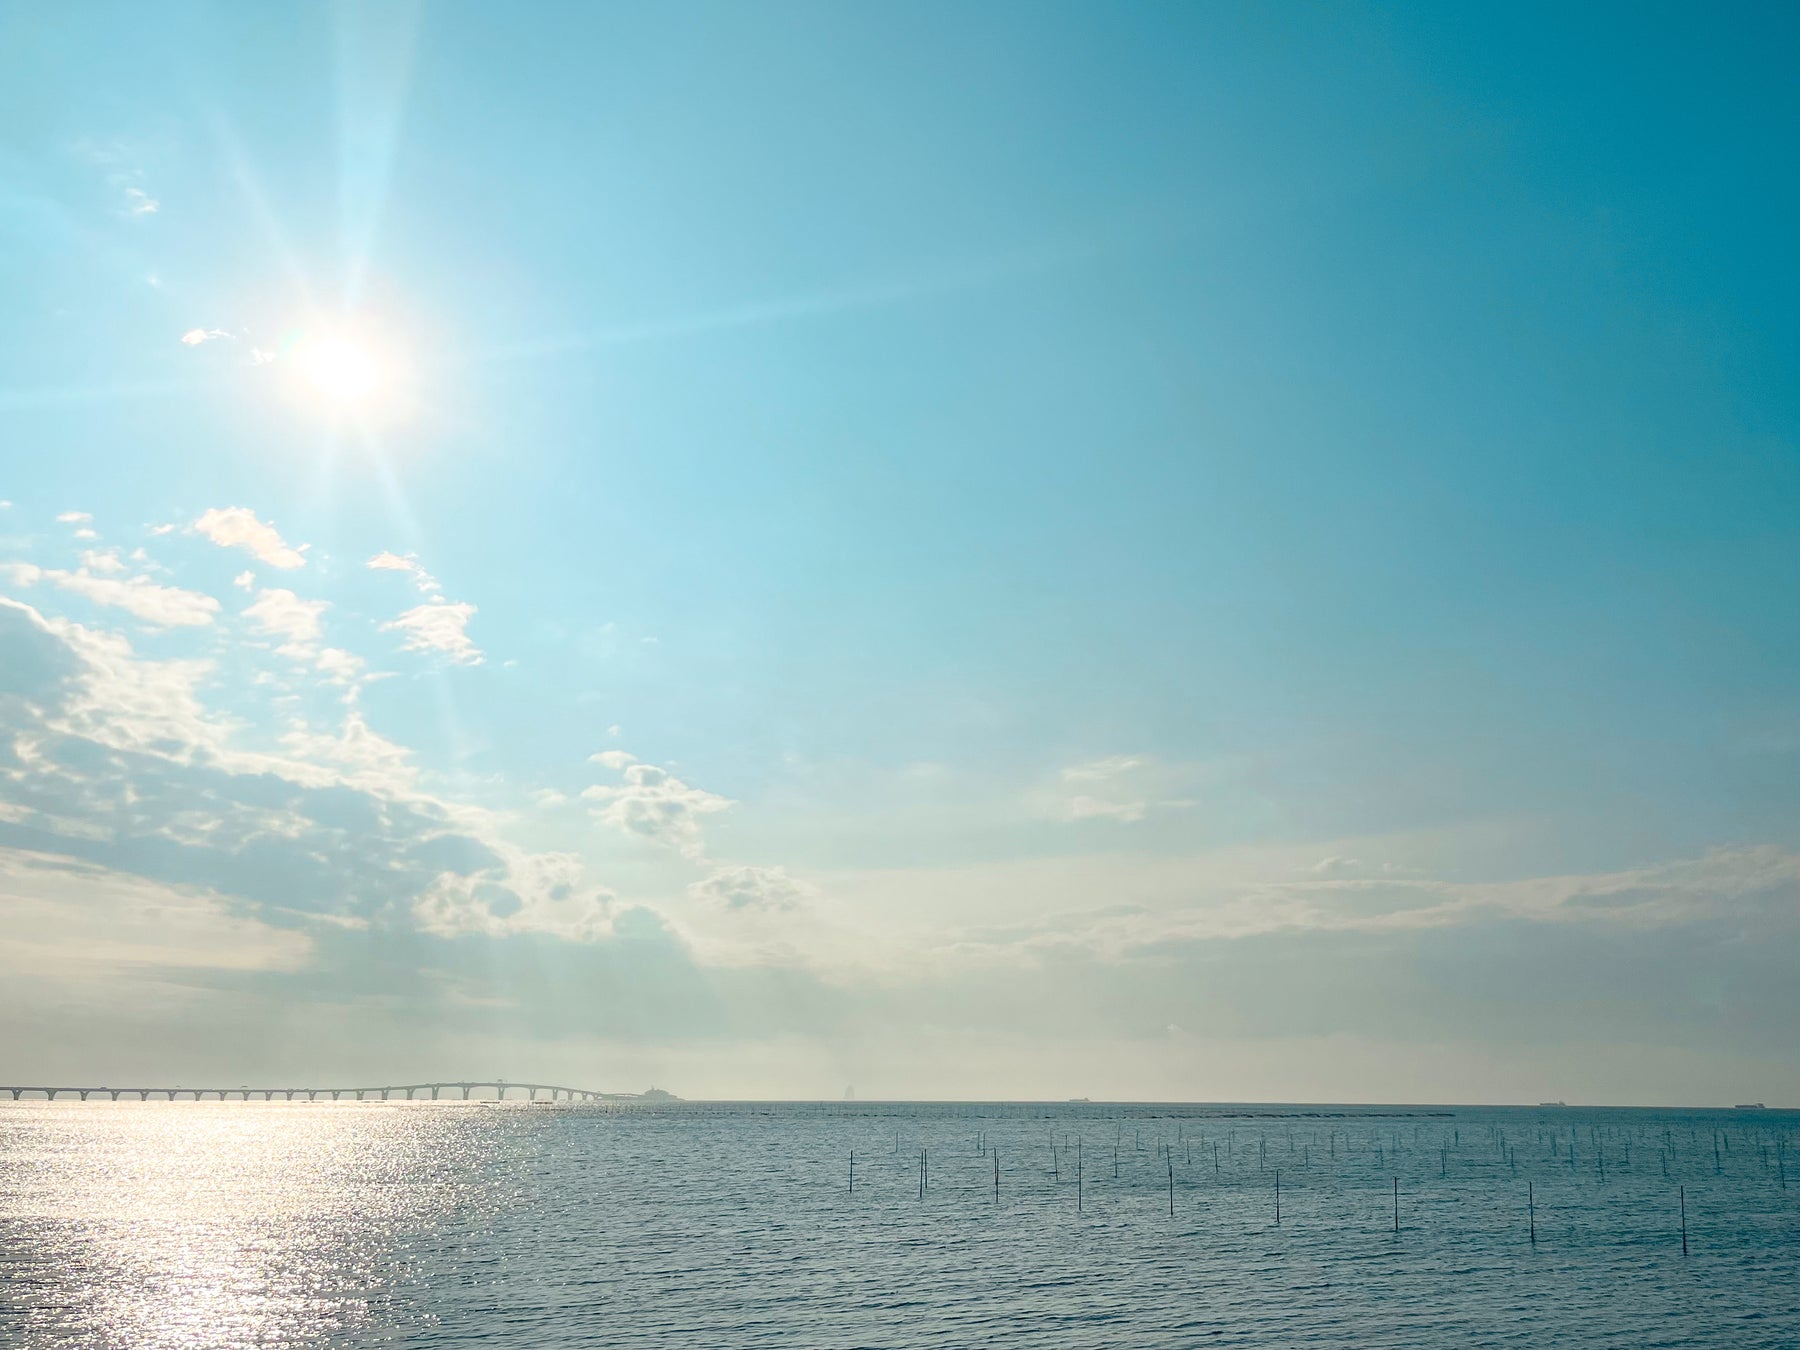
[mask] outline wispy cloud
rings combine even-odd
[[[205,626],[213,623],[220,607],[217,601],[209,595],[176,587],[160,585],[143,576],[124,578],[109,574],[120,570],[115,556],[107,555],[104,566],[98,570],[85,566],[72,571],[42,568],[28,563],[5,564],[0,570],[15,586],[29,587],[44,581],[99,605],[123,609],[154,628]]]
[[[183,332],[179,340],[184,345],[195,347],[210,341],[235,338],[233,334],[225,330],[215,329],[193,328]]]
[[[1063,789],[1059,812],[1067,821],[1110,820],[1124,824],[1143,822],[1153,811],[1188,809],[1198,804],[1195,800],[1163,795],[1172,776],[1169,768],[1141,755],[1116,755],[1073,765],[1062,770],[1060,777]]]
[[[330,607],[327,601],[303,599],[290,590],[275,588],[262,590],[254,601],[242,613],[263,633],[298,643],[312,643],[321,636],[321,615]]]
[[[436,578],[426,571],[413,554],[399,555],[389,551],[382,551],[369,559],[365,566],[371,570],[400,572],[411,576],[419,590],[428,594],[438,594],[441,588]]]
[[[381,626],[381,631],[395,631],[403,635],[404,650],[441,653],[457,664],[480,665],[485,655],[467,634],[467,624],[477,612],[477,606],[467,602],[450,602],[437,599],[408,610]]]
[[[218,546],[243,548],[270,566],[284,570],[304,567],[306,560],[303,554],[306,546],[289,547],[272,523],[262,522],[251,509],[240,507],[208,509],[194,524],[195,530]]]

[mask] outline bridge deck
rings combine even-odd
[[[472,1093],[491,1091],[495,1100],[506,1100],[508,1092],[526,1092],[528,1100],[539,1100],[542,1093],[551,1101],[589,1101],[620,1098],[599,1091],[560,1085],[489,1080],[447,1081],[347,1087],[174,1086],[98,1086],[0,1085],[0,1091],[15,1101],[34,1093],[53,1100],[62,1095],[78,1095],[82,1101],[100,1095],[114,1101],[126,1096],[146,1100],[156,1096],[171,1100],[182,1098],[315,1100],[368,1100],[415,1099],[419,1093],[427,1093],[432,1101],[448,1096],[456,1100],[470,1099]]]

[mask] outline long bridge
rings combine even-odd
[[[144,1101],[155,1099],[277,1100],[417,1100],[422,1092],[427,1100],[469,1100],[474,1093],[491,1089],[496,1100],[508,1100],[508,1093],[523,1092],[527,1101],[560,1101],[635,1100],[637,1094],[612,1094],[568,1086],[489,1079],[357,1087],[320,1087],[56,1086],[0,1086],[13,1102],[34,1094],[55,1101],[59,1096],[77,1094],[83,1102],[99,1096],[115,1102],[123,1098]]]

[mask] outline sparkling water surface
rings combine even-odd
[[[510,1103],[0,1102],[0,1343],[128,1348],[364,1345],[617,1347],[1212,1346],[1800,1347],[1800,1113],[1764,1111],[1058,1105],[685,1104],[654,1108]],[[1688,1255],[1683,1256],[1678,1188],[1685,1188]]]

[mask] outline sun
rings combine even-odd
[[[388,371],[378,354],[366,344],[353,338],[330,336],[311,339],[301,344],[295,354],[296,364],[302,376],[315,392],[330,402],[338,404],[360,403],[379,391],[387,381]]]

